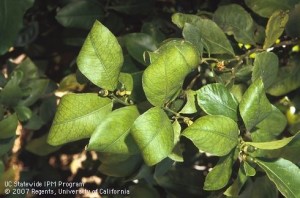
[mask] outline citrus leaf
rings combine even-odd
[[[251,145],[257,148],[267,150],[272,150],[281,148],[287,145],[288,144],[296,137],[300,134],[300,132],[299,132],[293,136],[279,140],[267,142],[245,142],[246,144]]]
[[[254,37],[254,24],[251,16],[242,6],[235,4],[229,4],[231,5],[222,6],[218,7],[214,14],[213,19],[223,30],[225,32],[229,35],[234,35],[235,40],[240,43],[247,44],[255,44]],[[236,16],[238,15],[239,17]]]
[[[238,142],[238,138],[239,130],[236,122],[229,118],[221,115],[209,115],[202,117],[198,118],[194,123],[183,131],[182,135],[186,137],[192,141],[198,148],[198,149],[209,153],[218,156],[223,156],[227,154],[236,146]]]
[[[239,106],[240,113],[243,120],[248,131],[251,131],[251,129],[267,117],[272,111],[272,106],[265,95],[263,83],[261,78],[259,78],[253,82],[249,87],[244,94]]]
[[[142,153],[144,159],[147,165],[151,166],[156,164],[165,158],[171,153],[174,146],[174,133],[172,125],[167,115],[161,108],[157,107],[153,107],[137,118],[134,123],[131,132],[138,146]]]
[[[186,97],[186,102],[184,106],[180,111],[179,113],[188,114],[192,114],[197,112],[197,110],[195,98],[196,92],[192,90],[187,90],[185,91]]]
[[[276,41],[282,34],[285,28],[285,26],[288,21],[288,13],[281,10],[274,12],[269,19],[267,24],[266,31],[266,38],[263,47],[263,49],[267,49],[273,45]]]
[[[274,182],[277,187],[277,188],[285,197],[292,198],[298,198],[300,195],[300,191],[299,187],[300,183],[300,171],[298,166],[287,160],[281,158],[274,161],[264,161],[261,159],[256,159],[255,161],[267,174],[270,180]]]
[[[243,168],[241,167],[240,167],[238,172],[238,176],[237,177],[231,186],[227,188],[225,192],[224,191],[224,195],[231,197],[238,197],[239,195],[239,193],[242,188],[246,182],[248,178],[245,173]]]
[[[19,106],[14,107],[14,109],[17,115],[19,121],[20,120],[22,122],[26,121],[30,119],[32,115],[32,113],[31,109],[27,107],[22,105],[17,105]]]
[[[275,82],[277,75],[279,67],[279,65],[278,67],[279,61],[277,55],[271,52],[264,52],[257,54],[255,58],[253,70],[252,75],[252,80],[253,82],[257,79],[261,77],[262,78],[265,90],[266,90]]]
[[[248,176],[255,176],[256,172],[256,171],[248,162],[244,161],[243,162],[243,167],[245,171],[247,177]]]
[[[18,125],[18,120],[16,114],[14,114],[7,116],[7,117],[0,121],[0,139],[5,139],[10,138],[14,136],[15,136],[17,127]]]
[[[131,154],[138,153],[138,148],[131,135],[130,132],[131,127],[136,118],[140,115],[136,106],[128,106],[115,110],[106,116],[97,127],[93,133],[90,139],[88,146],[88,150],[94,150],[100,152],[114,153],[121,154]]]
[[[207,114],[212,115],[222,115],[230,118],[236,121],[237,121],[237,116],[238,102],[234,96],[223,84],[217,83],[213,84],[206,85],[201,88],[202,89],[197,90],[197,100],[199,105]]]
[[[47,135],[44,135],[38,138],[32,139],[34,140],[29,141],[25,148],[28,151],[36,155],[41,156],[45,156],[58,150],[62,147],[60,146],[52,146],[47,143]]]
[[[300,21],[300,4],[299,2],[296,6],[295,4],[294,10],[293,8],[289,14],[289,19],[286,25],[286,34],[291,37],[294,38],[300,37],[300,26],[298,25]]]
[[[82,74],[87,77],[90,81],[101,88],[113,91],[117,86],[119,74],[123,63],[123,59],[122,50],[117,40],[113,34],[103,25],[98,21],[96,21],[87,37],[77,58],[78,67]]]
[[[229,155],[221,157],[216,165],[207,175],[205,179],[204,188],[204,190],[218,190],[224,187],[228,182],[231,176],[232,171],[233,159],[234,151],[229,154]]]
[[[160,48],[163,48],[158,50],[158,56],[144,72],[142,80],[143,84],[143,88],[145,92],[147,98],[153,106],[160,106],[164,104],[170,100],[181,88],[184,80],[187,74],[197,67],[199,62],[199,56],[196,49],[188,42],[182,41],[171,41]]]
[[[72,28],[77,28],[90,29],[96,20],[100,20],[104,18],[105,13],[102,5],[96,1],[90,0],[80,0],[82,1],[78,1],[72,2],[61,8],[58,12],[56,16],[57,21],[62,25],[65,27]]]
[[[153,0],[142,1],[138,0],[124,0],[115,5],[109,6],[108,9],[110,9],[114,10],[118,12],[124,13],[129,15],[142,14],[146,14],[150,11],[152,10],[155,1]]]
[[[59,104],[52,126],[49,133],[48,139],[48,143],[54,146],[78,140],[90,137],[93,132],[98,125],[101,120],[111,111],[112,107],[112,101],[107,98],[101,98],[96,94],[89,93],[85,94],[70,94],[63,96]]]
[[[226,36],[220,27],[213,21],[209,19],[204,19],[198,16],[194,15],[178,13],[176,13],[172,15],[172,22],[178,26],[180,28],[184,28],[186,23],[188,23],[194,26],[198,29],[199,33],[198,35],[199,39],[193,38],[185,38],[188,40],[192,39],[193,40],[198,40],[196,41],[202,40],[202,42],[208,53],[215,54],[229,54],[234,55],[233,49],[228,40]]]

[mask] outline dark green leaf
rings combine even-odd
[[[198,41],[202,41],[204,47],[207,51],[208,53],[215,54],[229,54],[234,55],[233,49],[224,33],[221,29],[216,23],[211,20],[207,19],[204,19],[200,17],[195,15],[177,13],[172,16],[172,21],[180,28],[184,28],[186,23],[188,23],[194,26],[198,29],[199,33],[200,34],[197,33],[199,37],[199,38],[186,38],[184,39],[200,42]]]
[[[161,18],[156,18],[151,21],[147,22],[144,22],[141,29],[141,32],[145,33],[149,35],[154,39],[156,43],[161,43],[166,37],[164,33],[164,30],[167,29],[168,21],[165,21]]]
[[[30,119],[32,115],[32,113],[31,109],[27,107],[22,105],[17,105],[19,106],[14,107],[14,109],[17,115],[18,119],[22,122],[26,121]]]
[[[44,135],[38,138],[32,139],[34,140],[29,141],[25,148],[28,151],[36,155],[41,156],[45,156],[58,150],[62,147],[58,146],[52,146],[47,143],[47,139],[48,135]]]
[[[268,21],[266,29],[266,38],[263,47],[263,49],[267,49],[272,46],[275,42],[281,35],[283,32],[285,28],[285,26],[288,21],[288,13],[280,10],[273,13]]]
[[[35,113],[32,113],[31,118],[27,121],[25,125],[22,126],[25,128],[31,130],[37,130],[41,128],[45,123],[40,116]]]
[[[49,134],[48,141],[49,144],[54,146],[78,140],[90,137],[93,132],[98,125],[101,120],[111,111],[112,107],[112,101],[107,98],[101,98],[96,94],[89,93],[85,94],[69,94],[64,96],[61,100],[59,105]]]
[[[0,139],[0,157],[1,157],[5,154],[9,152],[12,148],[14,144],[16,136],[13,136],[13,137],[6,139]]]
[[[17,127],[18,125],[18,120],[16,114],[14,114],[7,116],[7,117],[0,121],[0,139],[5,139],[10,138],[14,136],[15,136]]]
[[[194,45],[195,45],[201,57],[202,57],[204,46],[208,47],[207,46],[207,44],[205,42],[199,35],[201,35],[201,33],[199,29],[195,26],[189,23],[185,23],[183,29],[182,34],[185,40],[189,41],[190,42]],[[207,49],[207,50],[209,54],[209,49]]]
[[[116,177],[126,177],[131,175],[136,171],[138,170],[142,163],[142,160],[140,155],[133,155],[129,157],[129,158],[119,162],[113,163],[102,163],[99,168],[99,171],[105,174],[106,175]]]
[[[4,164],[2,160],[0,160],[0,178],[2,178],[2,175],[5,169],[5,168]]]
[[[23,95],[22,89],[21,89],[19,85],[23,77],[23,72],[21,71],[16,71],[12,73],[9,80],[3,89],[1,90],[0,95],[0,100],[3,105],[10,106],[16,106],[18,102],[19,102]]]
[[[201,150],[217,156],[223,156],[227,154],[236,146],[238,142],[238,138],[239,130],[236,122],[229,118],[224,116],[218,115],[209,115],[207,116],[201,117],[198,119],[190,126],[184,130],[182,135],[189,139]]]
[[[284,114],[278,109],[274,106],[272,106],[272,112],[261,122],[257,124],[255,128],[251,131],[251,137],[254,142],[258,142],[274,140],[276,136],[278,136],[285,128],[287,124],[287,120]]]
[[[103,7],[99,2],[92,0],[79,0],[81,1],[76,1],[68,4],[59,10],[56,16],[57,21],[62,25],[65,27],[73,28],[77,28],[90,29],[96,20],[101,20],[104,16],[105,15]]]
[[[156,164],[165,158],[171,153],[174,146],[174,133],[172,125],[167,115],[160,107],[155,107],[150,109],[146,112],[137,118],[133,125],[131,132],[138,146],[142,153],[144,159],[147,165],[151,166]]]
[[[264,87],[266,90],[275,82],[278,71],[279,66],[278,65],[279,61],[277,55],[271,52],[263,52],[256,55],[255,58],[252,76],[252,80],[253,82],[259,78],[262,78],[264,85]]]
[[[117,87],[118,79],[119,74],[123,63],[123,59],[122,50],[117,40],[113,34],[104,26],[100,22],[96,21],[93,26],[77,58],[78,67],[82,74],[86,76],[90,81],[101,88],[113,91]]]
[[[132,186],[129,188],[130,192],[130,197],[133,198],[141,198],[141,197],[145,198],[149,198],[160,197],[160,196],[157,190],[154,188],[146,184],[139,184],[137,185]]]
[[[18,0],[1,0],[0,3],[0,55],[1,55],[7,52],[10,47],[12,47],[18,33],[22,27],[23,25],[23,16],[27,9],[31,7],[34,1],[35,0],[24,0],[20,1]]]
[[[273,141],[267,142],[246,142],[246,144],[251,145],[257,148],[267,150],[272,150],[281,148],[287,145],[288,144],[295,138],[300,134],[300,132],[299,131],[296,135],[286,138],[284,138],[280,140]]]
[[[300,36],[300,25],[299,27],[300,19],[300,4],[297,4],[294,8],[289,14],[289,19],[286,25],[286,31],[287,35],[288,35],[294,38],[299,38]]]
[[[110,9],[112,9],[119,12],[131,15],[140,14],[145,14],[149,13],[152,9],[154,5],[154,0],[140,1],[142,0],[124,0],[119,3],[119,4],[108,7]]]
[[[170,168],[174,165],[174,161],[169,158],[166,158],[156,165],[154,174],[154,178],[158,179],[160,177],[166,174]]]
[[[148,65],[144,60],[143,55],[145,51],[153,51],[157,49],[155,42],[151,36],[147,34],[143,33],[132,33],[125,36],[124,37],[125,41],[125,45],[129,53],[133,58],[139,62],[144,65]]]
[[[240,43],[247,44],[255,44],[254,37],[254,24],[251,16],[244,8],[239,5],[235,4],[231,4],[229,5],[221,6],[216,10],[214,14],[213,19],[223,30],[225,32],[229,35],[234,35],[235,40]]]
[[[90,139],[88,146],[88,150],[94,150],[100,152],[114,153],[121,154],[131,154],[138,153],[138,148],[131,135],[130,132],[131,127],[136,118],[140,115],[136,106],[128,106],[115,110],[106,116],[97,127],[93,133]]]
[[[255,176],[256,172],[256,171],[247,161],[243,161],[243,167],[245,171],[246,175],[247,176]]]
[[[40,74],[39,75],[39,71],[37,67],[32,61],[30,58],[27,58],[21,62],[16,68],[15,71],[21,71],[23,73],[23,77],[21,83],[22,85],[26,85],[31,80],[39,78]]]
[[[300,183],[300,171],[298,166],[287,160],[281,158],[275,161],[265,161],[257,159],[255,161],[267,174],[270,180],[274,182],[278,189],[285,197],[292,198],[298,198],[300,195],[300,191],[299,187]]]
[[[295,61],[295,63],[290,63],[290,65],[285,67],[281,67],[279,70],[278,75],[275,81],[271,87],[267,90],[268,93],[274,96],[279,96],[284,95],[300,87],[300,67],[298,66],[299,62],[298,64],[299,61]]]
[[[160,106],[164,104],[170,100],[181,88],[184,80],[187,74],[197,67],[199,62],[199,56],[196,50],[190,43],[183,41],[171,41],[162,46],[158,51],[158,56],[144,72],[143,77],[143,86],[147,99],[155,106]]]
[[[48,86],[49,82],[49,80],[47,79],[36,79],[29,81],[26,86],[27,87],[21,87],[29,91],[29,95],[24,99],[19,102],[19,105],[22,105],[29,106],[35,103],[45,92]]]
[[[251,9],[257,14],[263,17],[270,17],[275,11],[282,10],[288,10],[292,8],[296,3],[298,0],[257,0],[245,0],[246,5]]]
[[[233,156],[234,152],[231,152],[229,155],[221,157],[216,165],[208,174],[205,179],[204,188],[204,190],[218,190],[226,186],[231,176],[232,170],[233,160]]]
[[[197,100],[199,105],[207,114],[212,115],[222,115],[230,118],[236,121],[237,120],[237,116],[238,102],[234,96],[224,85],[219,83],[214,83],[216,84],[211,84],[203,86],[202,88],[197,91]]]
[[[240,113],[243,120],[245,124],[247,130],[250,131],[259,123],[267,117],[272,111],[272,106],[265,95],[263,83],[261,78],[259,78],[253,82],[244,94],[239,106]]]
[[[239,195],[240,190],[241,190],[248,178],[245,173],[243,168],[240,167],[239,172],[238,170],[238,175],[233,184],[228,188],[226,190],[224,193],[224,195],[231,197],[238,197]]]

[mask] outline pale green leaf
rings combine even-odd
[[[244,94],[239,106],[240,113],[243,120],[245,124],[247,130],[250,131],[259,123],[267,117],[272,111],[272,106],[265,95],[263,83],[261,78],[259,78],[253,82],[249,87]]]
[[[172,125],[167,115],[160,107],[155,107],[150,109],[136,119],[133,125],[131,132],[138,146],[142,153],[144,159],[147,165],[151,166],[156,164],[165,158],[171,153],[174,146],[174,133]]]
[[[266,90],[275,82],[277,75],[279,67],[279,61],[277,55],[271,52],[264,52],[257,54],[255,57],[254,65],[252,75],[252,80],[253,82],[259,78],[262,78],[265,90]]]
[[[199,63],[199,56],[196,49],[188,42],[182,41],[172,41],[162,46],[163,49],[158,49],[158,56],[144,72],[142,82],[143,80],[143,86],[147,99],[155,106],[160,106],[164,104],[170,100],[181,88],[184,80],[187,74],[197,67]]]
[[[244,142],[247,144],[255,147],[261,149],[268,150],[272,150],[281,148],[287,145],[288,144],[295,138],[300,134],[300,132],[299,132],[293,136],[279,140],[267,142]]]
[[[191,90],[186,90],[185,92],[186,98],[186,102],[184,106],[180,111],[179,113],[188,114],[192,114],[197,112],[196,101],[195,97],[196,93],[195,91]]]
[[[18,33],[21,29],[23,25],[23,17],[27,9],[31,7],[33,5],[34,1],[35,0],[0,0],[0,51],[0,55],[1,55],[7,52],[10,47],[13,47],[13,44],[16,38]]]
[[[256,171],[247,161],[243,161],[243,167],[245,171],[246,175],[247,176],[255,176],[256,172]]]
[[[299,0],[245,0],[246,5],[257,14],[263,17],[270,17],[275,11],[282,10],[288,10],[292,8],[298,1]]]
[[[261,159],[256,159],[255,161],[267,174],[270,180],[274,182],[277,188],[285,197],[292,198],[296,198],[300,197],[300,187],[299,189],[300,181],[300,171],[298,166],[287,160],[281,158],[274,161],[264,161]]]
[[[102,5],[98,2],[94,0],[82,0],[78,1],[72,2],[61,8],[57,13],[56,18],[59,23],[65,27],[72,28],[77,28],[90,29],[96,20],[100,20],[104,18],[105,13]]]
[[[136,106],[128,106],[115,110],[109,114],[102,120],[93,133],[90,139],[87,150],[94,150],[100,152],[114,153],[121,154],[133,154],[138,153],[138,148],[131,135],[130,132],[131,127],[136,118],[139,116],[139,112]]]
[[[233,159],[234,152],[231,152],[229,155],[221,157],[216,165],[207,175],[205,179],[204,188],[204,190],[217,190],[221,189],[225,186],[226,186],[231,176],[232,170],[232,166],[234,162]]]
[[[243,168],[240,167],[238,173],[237,177],[231,186],[227,188],[225,192],[224,191],[224,195],[231,197],[238,197],[239,195],[240,190],[241,190],[248,178],[245,173]]]
[[[7,117],[0,121],[0,139],[5,139],[10,138],[14,136],[15,136],[18,123],[18,120],[16,114],[14,114],[7,116]]]
[[[254,37],[254,24],[251,16],[242,6],[235,4],[231,4],[229,5],[221,6],[216,10],[214,14],[213,19],[228,35],[234,35],[235,40],[240,43],[247,44],[255,44]]]
[[[119,82],[122,84],[120,88],[123,88],[127,91],[132,91],[133,89],[134,83],[133,79],[132,74],[126,73],[121,72],[119,76]]]
[[[178,13],[174,13],[172,17],[172,22],[178,26],[180,28],[184,28],[186,23],[188,23],[192,25],[197,28],[199,34],[198,35],[199,38],[195,38],[193,34],[193,38],[188,38],[190,37],[185,38],[185,39],[193,41],[197,41],[197,42],[202,41],[204,47],[208,53],[213,54],[229,54],[234,55],[234,53],[233,49],[226,36],[220,27],[213,21],[209,19],[204,19],[198,16],[194,15]],[[196,43],[194,44],[197,45]]]
[[[267,49],[273,45],[276,41],[282,34],[285,28],[285,26],[288,21],[288,13],[280,10],[275,12],[274,12],[269,19],[267,24],[266,31],[266,38],[263,47],[263,49]]]
[[[223,156],[229,153],[238,143],[238,138],[239,130],[236,122],[233,120],[227,117],[219,115],[209,115],[202,117],[198,118],[194,123],[183,131],[182,135],[186,137],[192,141],[198,148],[198,149],[209,153],[218,156]]]
[[[93,132],[98,125],[105,116],[111,111],[112,107],[112,101],[107,98],[102,98],[95,94],[89,93],[84,94],[69,94],[64,96],[61,100],[59,105],[51,128],[49,134],[48,139],[48,143],[54,146],[78,140],[90,137]]]
[[[217,83],[213,83],[215,84],[209,84],[202,87],[201,89],[197,90],[197,100],[199,105],[207,114],[212,115],[222,115],[230,118],[236,121],[237,119],[238,102],[234,96],[223,84]]]
[[[113,91],[117,86],[119,74],[123,63],[123,59],[122,50],[115,36],[103,25],[98,21],[96,21],[87,37],[77,58],[78,67],[82,74],[87,77],[90,81],[101,88]]]

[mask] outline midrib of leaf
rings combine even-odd
[[[237,139],[232,136],[228,135],[225,134],[218,131],[203,129],[195,129],[192,131],[196,130],[194,131],[200,131],[198,130],[205,131],[205,133],[209,133],[221,136],[222,137],[224,137],[228,139],[233,141],[234,143]]]
[[[274,172],[262,163],[261,164],[258,160],[257,163],[264,167],[274,175],[278,178],[281,184],[287,188],[285,189],[288,189],[291,194],[296,198],[296,196],[293,192],[293,191],[290,190],[288,185],[286,185],[284,181],[282,181],[280,177]],[[278,187],[277,183],[275,182],[274,182],[277,187]],[[269,175],[268,171],[267,174]],[[271,175],[270,178],[272,178]]]
[[[104,148],[103,147],[103,151],[100,152],[105,152],[108,148],[109,150],[109,146],[110,147],[114,144],[124,136],[128,134],[128,130],[129,131],[131,127],[127,128],[129,129],[126,129],[124,133],[123,133],[119,136],[112,142]]]
[[[215,42],[211,40],[206,37],[207,38],[203,38],[208,41],[209,41],[209,42],[214,44],[218,46],[228,52],[232,55],[234,55],[232,52],[218,43],[215,43]]]
[[[105,105],[98,109],[88,113],[89,114],[82,115],[73,119],[60,122],[54,122],[53,125],[55,126],[68,123],[71,122],[73,122],[84,117],[90,116],[90,115],[95,113],[101,110],[111,104],[112,103],[109,103]]]
[[[234,28],[235,28],[246,37],[248,38],[246,39],[250,39],[248,40],[253,41],[253,37],[252,39],[249,35],[249,33],[242,31],[244,30],[234,25],[230,25]]]
[[[92,42],[96,39],[94,39],[92,34],[94,33],[92,32],[88,35],[90,40],[90,41],[93,47],[95,53],[100,63],[103,67],[104,71],[105,69],[106,81],[108,81],[109,82],[111,87],[114,87],[114,83],[111,80],[110,76],[108,75],[109,73],[105,65],[106,64],[103,64],[101,57],[97,50],[97,47],[96,47],[94,42]],[[108,39],[106,39],[106,44],[108,41]],[[103,28],[101,27],[101,31],[104,31],[102,30]]]
[[[232,108],[228,105],[227,104],[222,102],[221,98],[213,98],[217,101],[218,101],[219,104],[225,107],[230,110],[234,113],[236,113],[236,110]]]

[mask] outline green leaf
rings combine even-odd
[[[142,14],[144,15],[150,12],[152,9],[154,5],[155,1],[153,0],[142,1],[140,0],[124,0],[115,5],[109,6],[108,9],[110,9],[123,13],[130,15]]]
[[[0,139],[0,157],[4,156],[3,155],[8,153],[12,148],[14,144],[16,137],[17,136],[13,136],[13,137],[6,139]]]
[[[300,132],[299,131],[296,135],[286,138],[279,140],[267,142],[245,142],[246,144],[251,145],[257,148],[267,150],[272,150],[281,148],[287,145],[288,144],[296,137],[300,134]]]
[[[248,178],[245,173],[243,168],[240,167],[238,173],[238,175],[233,184],[229,187],[228,187],[224,193],[224,195],[231,197],[238,197],[239,195],[240,190],[241,190]]]
[[[28,82],[34,79],[36,79],[40,77],[39,70],[35,64],[34,64],[30,58],[27,58],[21,62],[16,68],[15,71],[21,71],[23,73],[23,77],[21,83],[22,85],[26,85],[27,83]]]
[[[156,164],[165,158],[171,153],[174,146],[174,133],[172,125],[167,115],[161,108],[157,107],[153,107],[137,118],[134,123],[131,132],[138,146],[142,153],[144,159],[147,165],[151,166]]]
[[[184,106],[180,111],[179,113],[188,114],[192,114],[197,112],[196,102],[195,98],[196,92],[192,90],[186,90],[185,92],[186,98],[186,102]]]
[[[229,35],[234,35],[235,40],[240,43],[247,44],[255,44],[254,37],[254,24],[251,16],[244,8],[239,5],[235,4],[231,4],[229,5],[221,6],[216,10],[214,14],[213,19],[223,30],[225,32]]]
[[[23,1],[15,0],[0,0],[0,39],[0,55],[1,55],[7,52],[10,47],[12,47],[15,40],[19,31],[20,31],[23,25],[23,16],[28,8],[29,8],[33,5],[34,1],[35,0],[21,0]]]
[[[281,10],[278,10],[272,14],[268,21],[266,29],[266,38],[263,47],[263,49],[267,49],[272,46],[275,42],[282,34],[285,28],[285,26],[288,21],[288,13]]]
[[[233,161],[233,157],[234,151],[229,154],[229,155],[221,157],[216,165],[208,174],[205,179],[204,188],[204,190],[217,190],[221,189],[225,186],[226,186],[231,176],[232,170]]]
[[[22,122],[26,121],[30,119],[32,115],[32,113],[31,109],[27,107],[22,105],[17,105],[19,106],[14,107],[14,109],[17,115],[18,119]]]
[[[23,77],[23,72],[21,71],[14,71],[11,75],[9,81],[6,83],[5,87],[1,90],[0,95],[0,100],[3,105],[9,106],[11,107],[16,106],[22,97],[23,95],[22,89],[20,87],[20,83]]]
[[[88,150],[94,150],[100,152],[114,153],[121,154],[133,154],[138,153],[139,150],[130,133],[130,130],[136,118],[140,115],[138,110],[136,106],[128,106],[115,110],[106,116],[97,127],[93,133],[90,139],[88,146]]]
[[[295,6],[289,14],[289,19],[286,25],[286,34],[291,37],[293,38],[297,38],[300,37],[300,26],[298,25],[300,22],[300,3],[296,5]]]
[[[295,61],[295,63],[290,63],[289,66],[283,67],[280,68],[276,79],[272,86],[266,92],[274,96],[279,96],[284,95],[300,87],[300,67],[298,66],[299,62],[298,64],[299,61]]]
[[[142,160],[140,155],[133,155],[128,158],[124,160],[114,163],[102,163],[99,168],[99,171],[105,174],[106,175],[116,177],[126,177],[131,175],[136,171],[138,170],[142,163]]]
[[[194,45],[195,45],[201,57],[202,57],[204,46],[208,47],[207,46],[205,42],[199,35],[201,34],[199,29],[195,26],[189,23],[185,23],[183,29],[182,34],[184,39],[190,42]],[[206,50],[209,51],[209,49]]]
[[[300,196],[300,191],[299,187],[300,183],[300,171],[298,166],[287,160],[281,158],[274,161],[265,161],[258,159],[254,160],[267,174],[270,180],[274,182],[277,188],[285,197],[292,198],[296,198]]]
[[[264,92],[264,88],[263,83],[261,78],[259,78],[253,82],[249,87],[244,94],[239,106],[240,113],[243,120],[248,131],[251,131],[253,127],[254,127],[263,120],[270,114],[272,110],[272,106],[268,100]]]
[[[160,106],[164,104],[170,100],[181,88],[184,80],[187,74],[197,67],[199,63],[199,56],[196,49],[188,42],[182,41],[170,41],[161,47],[158,51],[158,56],[144,72],[142,82],[143,80],[143,87],[147,98],[153,106]]]
[[[24,89],[29,91],[29,95],[24,99],[19,102],[19,105],[31,106],[33,104],[44,94],[47,88],[49,83],[49,79],[35,79],[30,81],[25,85],[27,86],[21,87]]]
[[[2,174],[4,173],[5,168],[4,164],[2,160],[0,160],[0,178],[2,178]]]
[[[258,142],[274,140],[276,136],[278,136],[285,128],[287,124],[287,120],[285,115],[278,109],[274,106],[272,106],[272,111],[264,120],[257,124],[255,128],[251,131],[251,137],[254,142]]]
[[[208,53],[215,54],[229,54],[234,55],[233,49],[224,33],[218,25],[213,21],[208,19],[204,19],[198,16],[194,15],[178,13],[176,13],[172,15],[172,22],[178,26],[180,28],[184,28],[186,23],[188,23],[194,26],[198,29],[197,33],[199,38],[186,38],[184,39],[200,42],[198,41],[202,41],[204,47],[207,51]]]
[[[138,184],[129,187],[130,193],[130,197],[133,198],[141,198],[141,197],[145,198],[149,198],[160,197],[160,195],[156,189],[146,184]]]
[[[99,2],[91,0],[82,0],[78,1],[72,2],[61,8],[58,12],[55,18],[56,18],[59,23],[65,27],[72,28],[77,28],[90,29],[96,20],[100,20],[104,18],[105,13],[103,7]]]
[[[82,74],[86,76],[90,81],[101,88],[113,91],[117,87],[118,79],[119,74],[123,63],[123,59],[122,50],[117,40],[113,34],[104,26],[98,21],[96,21],[87,37],[77,58],[78,67]]]
[[[278,67],[279,61],[277,55],[271,52],[263,52],[256,55],[255,58],[252,76],[252,80],[253,82],[259,78],[261,77],[263,81],[265,89],[267,90],[271,85],[275,82],[279,67],[279,65]]]
[[[131,33],[124,36],[125,44],[126,47],[130,55],[136,60],[140,63],[144,65],[148,65],[147,62],[144,61],[143,55],[145,51],[153,51],[157,49],[155,42],[151,36],[147,34],[143,33]]]
[[[132,75],[128,73],[123,73],[121,72],[119,76],[119,82],[121,83],[121,87],[120,85],[119,89],[125,88],[126,91],[132,91],[133,89],[133,84],[134,84]]]
[[[263,17],[270,17],[275,11],[282,10],[288,10],[292,8],[296,4],[298,0],[256,0],[245,0],[246,5],[257,14]]]
[[[198,118],[194,123],[183,131],[182,135],[189,139],[201,150],[217,156],[223,156],[229,153],[238,143],[238,138],[239,130],[236,122],[229,118],[221,115],[209,115],[202,117]]]
[[[180,123],[179,124],[178,120],[175,120],[172,124],[172,125],[174,132],[174,143],[175,147],[174,147],[172,152],[168,157],[173,160],[179,162],[184,162],[182,154],[183,150],[183,149],[179,141],[180,141],[181,129],[182,131]]]
[[[236,121],[237,121],[237,116],[238,102],[234,96],[223,84],[217,83],[212,83],[214,84],[209,84],[202,87],[201,89],[197,90],[197,100],[199,105],[207,114],[212,115],[222,115],[230,118]]]
[[[44,135],[38,138],[32,139],[34,140],[29,141],[25,148],[28,151],[36,155],[41,156],[47,156],[47,155],[56,151],[60,149],[62,147],[60,146],[52,146],[47,143],[47,139],[48,135]]]
[[[243,162],[243,167],[245,171],[247,177],[248,176],[255,176],[256,172],[256,171],[248,162],[244,161]]]
[[[14,114],[7,116],[7,117],[0,121],[0,139],[5,139],[10,138],[14,136],[15,136],[17,127],[18,125],[18,120],[16,114]]]
[[[101,120],[111,111],[112,107],[112,101],[107,98],[101,98],[96,94],[89,93],[85,94],[70,94],[63,96],[58,107],[48,138],[48,143],[54,146],[78,140],[90,137],[93,132],[98,125]]]

